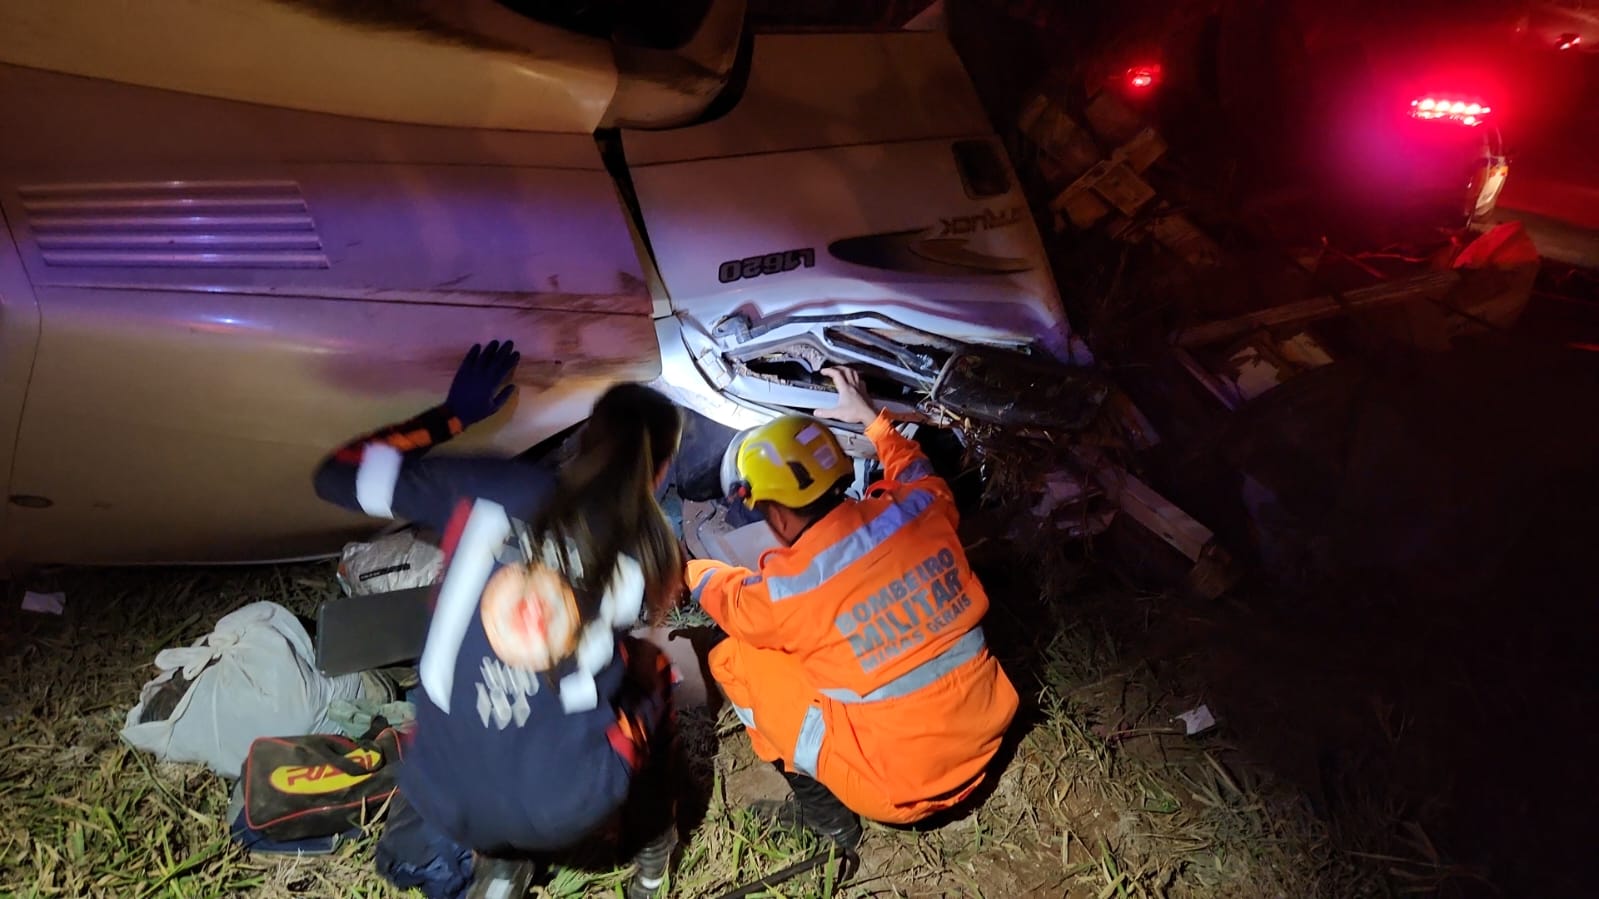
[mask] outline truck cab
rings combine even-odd
[[[9,477],[1,543],[9,560],[95,563],[244,561],[321,554],[369,524],[316,501],[306,479],[322,452],[362,430],[407,416],[438,400],[459,354],[474,341],[513,336],[524,349],[519,401],[449,449],[517,452],[571,426],[610,382],[656,378],[660,369],[645,271],[595,132],[679,127],[705,116],[749,59],[741,0],[700,3],[691,22],[614,13],[608,22],[527,13],[489,0],[379,5],[316,0],[233,0],[107,4],[87,0],[6,3],[0,14],[0,106],[9,131],[0,152],[0,342],[0,467]]]
[[[15,1],[0,8],[0,111],[9,127],[0,162],[0,470],[8,477],[0,553],[11,565],[254,562],[326,555],[373,524],[317,501],[309,475],[331,446],[439,402],[462,351],[474,341],[512,337],[522,351],[518,399],[442,452],[522,453],[572,429],[604,388],[620,380],[649,381],[728,430],[831,402],[816,370],[839,361],[862,365],[886,402],[1015,416],[1014,389],[962,383],[987,351],[1024,364],[1070,365],[1089,358],[1068,325],[1022,191],[946,36],[935,32],[750,34],[742,0],[673,4],[556,4],[455,0],[380,5],[332,0]],[[1022,391],[1052,407],[1049,391]]]

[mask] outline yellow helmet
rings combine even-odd
[[[789,508],[802,508],[820,499],[835,487],[841,479],[854,476],[853,464],[830,429],[818,419],[801,415],[786,415],[737,434],[729,444],[721,465],[721,485],[727,497],[740,499],[751,509],[759,501],[770,501]]]

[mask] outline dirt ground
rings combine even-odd
[[[1163,614],[1161,602],[1106,585],[1043,598],[1032,584],[992,571],[983,575],[996,601],[987,625],[991,641],[1024,695],[1024,709],[981,802],[961,815],[914,830],[870,827],[859,871],[836,894],[826,874],[808,874],[764,895],[794,897],[1318,897],[1382,896],[1380,866],[1342,851],[1293,785],[1249,764],[1234,743],[1230,721],[1202,736],[1186,737],[1172,716],[1201,702],[1221,703],[1121,647],[1108,623]],[[0,895],[20,897],[399,896],[376,876],[370,856],[381,826],[327,858],[296,860],[243,853],[226,836],[227,785],[200,767],[163,763],[122,745],[116,735],[160,648],[190,643],[207,633],[217,616],[253,600],[270,599],[303,614],[333,592],[331,564],[252,569],[63,572],[64,616],[23,613],[9,600],[0,620]],[[747,813],[747,802],[783,792],[770,771],[756,763],[730,710],[715,715],[687,710],[683,729],[694,772],[682,785],[684,845],[672,881],[671,896],[711,897],[812,854],[814,839],[769,829]],[[601,865],[557,870],[535,895],[546,897],[612,896],[628,870]]]
[[[1344,553],[1336,575],[1291,595],[1263,588],[1181,625],[1167,615],[1151,655],[1187,655],[1223,705],[1238,710],[1238,738],[1252,756],[1315,796],[1319,810],[1353,839],[1377,846],[1395,821],[1423,828],[1451,876],[1439,895],[1492,895],[1479,874],[1505,895],[1576,896],[1589,878],[1575,864],[1595,832],[1580,796],[1594,795],[1596,663],[1590,648],[1595,624],[1595,514],[1599,501],[1599,357],[1507,335],[1384,374],[1376,410],[1361,418],[1343,492],[1326,528]]]

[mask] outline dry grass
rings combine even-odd
[[[1220,737],[1186,738],[1169,734],[1170,699],[1138,664],[1121,659],[1102,631],[1030,622],[1039,645],[1018,647],[1007,666],[1036,666],[1035,710],[1009,764],[982,808],[960,820],[924,834],[871,826],[858,874],[837,894],[850,897],[971,896],[1172,897],[1347,897],[1373,893],[1376,883],[1361,862],[1335,852],[1327,835],[1297,797],[1239,766]],[[66,573],[67,613],[61,617],[20,613],[8,602],[0,717],[0,897],[399,896],[372,871],[372,833],[329,857],[299,861],[246,855],[227,839],[225,783],[199,768],[159,763],[120,744],[118,731],[157,650],[200,638],[218,616],[249,601],[269,598],[303,614],[335,590],[329,565],[207,571],[123,571]],[[811,855],[811,837],[766,830],[744,810],[743,777],[756,765],[734,719],[687,712],[684,729],[695,764],[693,780],[706,809],[673,877],[672,896],[713,896]],[[619,895],[625,870],[585,871],[562,870],[535,895],[554,897]],[[830,866],[781,885],[771,896],[818,897],[831,894]]]
[[[252,600],[271,599],[303,613],[334,588],[326,566],[203,572],[109,572],[66,576],[67,612],[61,617],[29,615],[8,607],[0,758],[0,896],[190,897],[250,894],[270,897],[294,895],[395,896],[371,875],[369,840],[344,846],[335,857],[299,864],[248,858],[230,842],[224,817],[229,795],[223,781],[199,767],[161,763],[122,744],[117,735],[158,650],[203,637],[217,617]]]
[[[1040,628],[1034,620],[1038,722],[1027,732],[988,809],[1010,816],[1027,842],[1055,848],[1071,896],[1119,897],[1350,897],[1381,894],[1383,886],[1374,869],[1340,851],[1298,793],[1243,763],[1226,740],[1226,723],[1204,735],[1188,737],[1174,715],[1203,701],[1203,697],[1177,695],[1140,660],[1123,658],[1109,633],[1097,625],[1096,604],[1125,605],[1139,601],[1120,592],[1077,597],[1071,609],[1056,611],[1058,627]]]

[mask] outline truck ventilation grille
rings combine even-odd
[[[298,184],[288,181],[160,181],[148,182],[48,184],[19,189],[24,213],[45,263],[51,266],[257,268],[329,268],[329,262]]]

